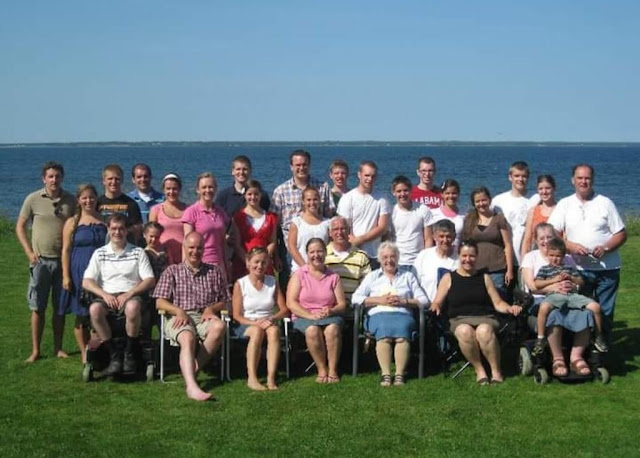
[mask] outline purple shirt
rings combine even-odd
[[[227,275],[224,249],[226,230],[229,222],[229,218],[221,207],[215,206],[210,210],[206,209],[198,200],[185,210],[182,217],[182,222],[189,224],[194,228],[194,230],[203,236],[204,244],[203,262],[216,265]]]
[[[184,263],[170,265],[162,274],[151,297],[158,298],[163,298],[170,301],[175,306],[187,311],[201,311],[205,308],[219,302],[228,302],[230,297],[226,281],[221,271],[217,266],[203,263],[198,271],[194,272]]]
[[[320,279],[315,278],[309,271],[308,265],[304,265],[297,270],[294,274],[298,277],[300,284],[300,291],[298,301],[302,307],[312,313],[318,312],[325,307],[333,308],[336,304],[336,300],[334,291],[341,277],[327,268]]]

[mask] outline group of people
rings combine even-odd
[[[404,385],[415,326],[413,308],[426,306],[437,315],[444,313],[465,357],[474,367],[479,384],[502,383],[496,312],[518,315],[522,309],[509,303],[520,272],[522,285],[539,298],[536,351],[543,351],[548,341],[553,357],[553,374],[561,376],[569,372],[561,348],[562,328],[576,332],[569,363],[573,371],[585,375],[590,370],[582,355],[595,325],[595,348],[607,352],[620,274],[619,248],[626,240],[625,227],[612,201],[593,190],[594,170],[589,164],[578,164],[571,172],[575,193],[556,203],[554,178],[548,174],[537,177],[537,194],[527,197],[528,165],[522,161],[512,163],[508,173],[511,189],[493,198],[485,186],[470,192],[472,209],[462,215],[458,205],[460,186],[456,180],[446,179],[441,187],[435,185],[436,163],[430,156],[418,159],[416,186],[405,176],[394,177],[390,188],[394,204],[377,185],[378,167],[372,160],[359,164],[356,188],[348,189],[349,164],[335,159],[329,167],[330,184],[310,176],[311,154],[299,149],[289,155],[291,177],[268,195],[252,176],[251,161],[245,155],[234,158],[231,168],[234,184],[218,192],[216,176],[205,172],[196,178],[197,200],[189,206],[180,199],[182,179],[173,171],[162,178],[162,193],[152,187],[151,167],[137,163],[130,174],[135,189],[126,195],[122,190],[124,174],[118,164],[107,165],[102,171],[103,195],[90,184],[80,186],[75,197],[63,190],[64,167],[54,161],[43,165],[43,188],[26,197],[18,218],[16,233],[30,264],[28,301],[31,312],[32,351],[27,362],[38,360],[49,294],[53,304],[54,351],[58,357],[67,357],[61,345],[65,314],[75,314],[75,336],[84,361],[90,325],[111,357],[105,374],[135,372],[142,311],[153,300],[157,309],[167,314],[166,333],[172,344],[180,346],[180,365],[189,398],[203,401],[212,397],[197,384],[197,373],[218,349],[226,331],[219,312],[229,310],[234,321],[233,333],[248,340],[247,357],[248,387],[257,390],[277,389],[276,377],[280,350],[280,321],[291,314],[294,328],[303,334],[317,369],[317,383],[339,383],[338,363],[341,350],[341,331],[350,306],[359,305],[365,308],[364,326],[375,338],[382,386]],[[110,314],[126,319],[126,344],[124,352],[116,350],[108,324]],[[267,381],[263,386],[257,372],[264,339],[267,343]],[[485,371],[482,356],[489,362],[490,374]],[[27,223],[32,224],[31,239],[27,236]]]

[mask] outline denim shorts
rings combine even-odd
[[[328,326],[332,324],[336,324],[341,328],[344,322],[343,317],[339,316],[330,316],[319,320],[314,320],[303,318],[298,317],[293,321],[293,325],[294,329],[300,332],[305,333],[308,327],[313,326],[324,327]]]

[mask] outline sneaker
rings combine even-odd
[[[122,369],[124,373],[129,373],[127,374],[135,373],[137,368],[137,364],[136,359],[134,354],[129,352],[126,352],[124,356],[124,363]]]
[[[541,337],[536,340],[535,344],[531,353],[531,355],[535,357],[536,356],[542,355],[544,352],[546,347],[547,341],[546,337]]]
[[[594,344],[595,348],[600,352],[603,353],[608,352],[608,345],[602,335],[598,335],[595,339]]]
[[[116,357],[112,357],[108,367],[101,373],[106,376],[111,376],[119,374],[122,372],[123,368],[122,360]]]

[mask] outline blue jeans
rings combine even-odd
[[[620,279],[620,269],[613,270],[602,270],[598,271],[592,270],[586,270],[581,273],[586,280],[583,294],[592,297],[600,304],[603,319],[603,330],[606,337],[610,338],[610,333],[613,326],[613,321],[615,305]]]
[[[505,281],[505,275],[506,271],[502,270],[503,271],[488,272],[489,276],[490,276],[495,287],[503,300],[508,301],[508,296],[509,296],[507,288]]]

